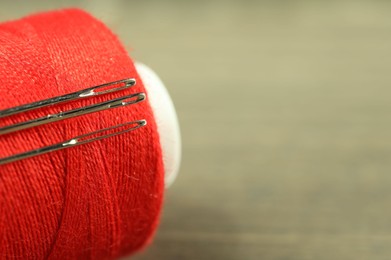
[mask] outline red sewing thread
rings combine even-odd
[[[60,142],[75,136],[133,120],[147,119],[148,125],[130,133],[100,141],[0,166],[0,259],[113,259],[136,251],[148,244],[157,226],[162,203],[164,186],[164,171],[157,127],[149,103],[145,101],[136,105],[104,111],[55,123],[0,136],[0,157]],[[11,107],[67,93],[108,82],[133,77],[137,79],[137,86],[125,91],[40,109],[1,120],[0,124],[5,125],[48,114],[107,100],[130,93],[146,92],[129,56],[117,38],[104,24],[82,11],[72,9],[35,15],[18,20],[0,24],[0,109]]]

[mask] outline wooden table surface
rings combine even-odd
[[[2,20],[13,18],[35,11],[73,5],[85,8],[107,23],[122,39],[129,49],[133,48],[132,56],[154,68],[161,76],[167,85],[178,110],[183,136],[183,161],[178,181],[168,190],[161,225],[153,245],[132,259],[142,260],[157,259],[280,259],[288,260],[325,259],[391,259],[391,14],[391,3],[384,1],[121,1],[73,1],[66,3],[39,1],[21,4],[9,1],[0,3],[0,16]]]

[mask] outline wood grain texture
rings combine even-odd
[[[126,44],[134,49],[133,56],[157,70],[169,88],[179,114],[183,137],[183,163],[178,181],[168,190],[161,226],[153,245],[133,259],[141,260],[158,259],[283,259],[291,260],[314,259],[391,259],[391,101],[391,15],[391,4],[386,1],[183,1],[103,1],[69,1],[75,5],[87,9],[107,23],[116,31]],[[0,3],[0,14],[3,20],[30,12],[66,5],[45,1],[26,4]]]

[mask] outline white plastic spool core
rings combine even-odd
[[[153,110],[159,133],[163,156],[163,160],[165,172],[165,186],[169,187],[175,180],[179,170],[181,159],[181,139],[179,125],[177,115],[171,98],[164,84],[163,83],[154,71],[142,63],[136,62],[135,66],[146,89],[147,94],[147,98]]]

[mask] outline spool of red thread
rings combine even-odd
[[[179,131],[174,110],[168,94],[155,74],[143,65],[135,66],[116,36],[102,23],[83,11],[71,9],[34,15],[15,21],[0,24],[0,110],[27,103],[72,92],[89,87],[126,78],[136,78],[137,84],[131,91],[146,92],[150,100],[133,106],[109,110],[0,136],[0,157],[56,143],[78,135],[133,120],[146,119],[149,126],[127,134],[76,147],[55,152],[0,166],[0,259],[113,259],[136,252],[150,242],[158,224],[163,198],[165,174],[167,183],[172,181],[178,170],[180,155]],[[0,120],[2,126],[26,119],[52,113],[61,109],[67,110],[86,105],[90,101],[84,100],[53,106]],[[115,98],[116,93],[105,95],[104,100]],[[104,98],[99,96],[93,100],[100,103]]]

